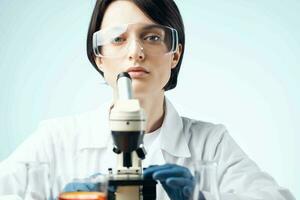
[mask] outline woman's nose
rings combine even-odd
[[[133,40],[128,48],[128,57],[131,61],[132,59],[139,60],[143,60],[145,59],[144,48],[140,45],[138,41],[134,40]]]

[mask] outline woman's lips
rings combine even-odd
[[[142,67],[132,67],[127,70],[127,71],[131,77],[132,78],[143,78],[147,76],[148,76],[149,72],[145,69]]]
[[[133,71],[128,71],[129,74],[131,78],[142,78],[148,76],[149,73],[145,71],[139,70],[134,71],[132,70]]]

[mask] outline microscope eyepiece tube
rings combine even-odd
[[[120,72],[122,73],[118,74],[117,81],[118,92],[118,96],[119,100],[133,99],[132,88],[131,79],[130,75],[126,72]]]

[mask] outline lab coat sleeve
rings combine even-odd
[[[220,125],[217,131],[221,134],[214,134],[219,138],[215,141],[219,141],[216,145],[215,158],[218,162],[218,180],[222,200],[293,200],[295,199],[290,192],[286,189],[279,186],[271,176],[266,173],[261,171],[257,165],[247,156],[235,142],[228,133],[224,126]],[[209,194],[206,194],[208,200],[210,199]]]
[[[49,190],[45,187],[49,186],[50,160],[47,152],[52,148],[49,148],[49,143],[51,140],[48,134],[49,129],[47,123],[41,123],[38,129],[15,150],[7,159],[3,160],[0,164],[0,199],[46,199],[46,196],[48,196]]]

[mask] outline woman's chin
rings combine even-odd
[[[150,93],[146,92],[146,90],[142,88],[136,88],[138,89],[133,89],[133,94],[134,98],[141,99],[146,97],[148,93],[149,94]]]
[[[137,84],[134,80],[133,82],[133,93],[135,98],[142,98],[148,96],[146,95],[151,93],[151,92],[148,84],[138,83]]]

